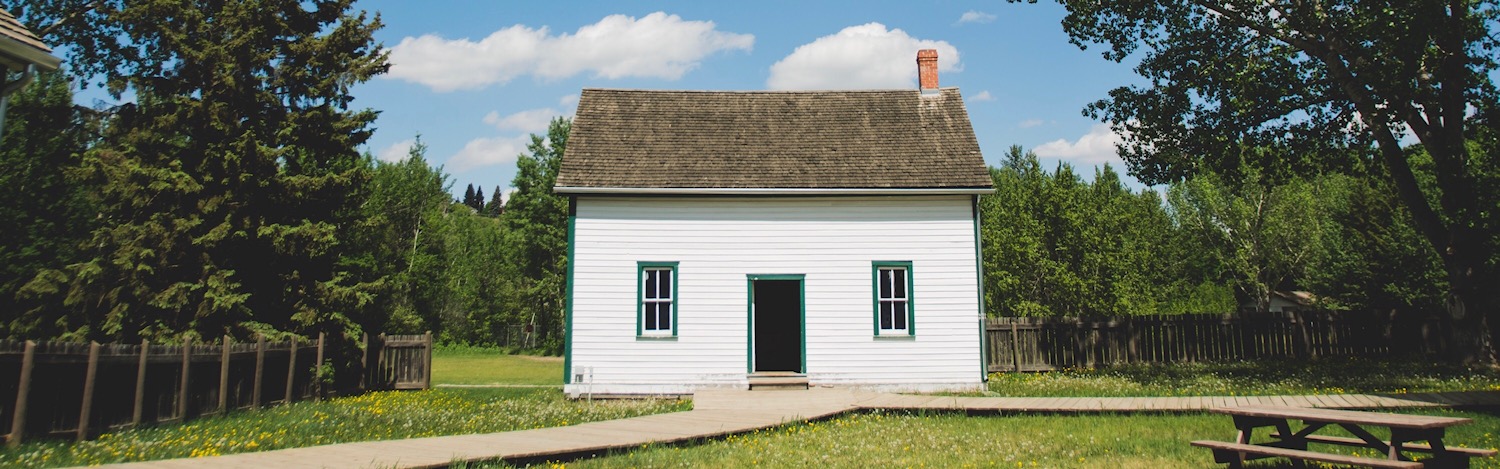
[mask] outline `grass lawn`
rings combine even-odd
[[[684,467],[931,467],[1066,468],[1186,468],[1225,467],[1214,464],[1209,450],[1188,445],[1194,439],[1232,440],[1234,432],[1228,416],[1205,414],[1167,415],[1162,414],[1042,415],[969,416],[957,413],[927,414],[873,412],[853,414],[821,422],[802,423],[690,446],[651,446],[621,454],[564,463],[571,468]],[[1500,448],[1500,413],[1485,413],[1426,410],[1420,414],[1468,417],[1476,420],[1473,424],[1451,428],[1445,440],[1449,445]],[[1313,445],[1313,450],[1377,456],[1347,448]],[[1500,468],[1500,459],[1473,459],[1474,468]],[[1267,460],[1249,467],[1286,467],[1284,460]]]
[[[689,402],[656,400],[583,402],[567,400],[556,388],[443,388],[424,391],[391,391],[272,407],[258,411],[238,411],[222,417],[209,417],[178,424],[113,431],[95,440],[75,444],[68,440],[28,440],[18,448],[0,448],[0,467],[50,467],[164,459],[312,446],[332,443],[493,432],[559,426],[689,409]],[[434,357],[434,382],[499,382],[519,384],[555,384],[561,381],[561,360],[505,356],[496,351],[485,354],[476,353],[437,353]]]
[[[487,348],[438,346],[434,351],[432,380],[434,384],[455,384],[468,385],[491,384],[520,385],[562,385],[563,371],[563,358],[506,354],[496,349]]]
[[[1312,361],[1266,360],[1249,362],[1129,365],[1087,370],[1080,369],[1041,373],[992,373],[986,395],[1028,397],[1049,396],[1072,397],[1094,396],[1101,397],[1320,394],[1366,393],[1395,393],[1482,390],[1500,390],[1500,369],[1469,367],[1428,363],[1341,358],[1324,358]]]

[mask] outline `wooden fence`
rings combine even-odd
[[[1423,322],[1403,325],[1384,315],[1359,312],[1289,312],[1273,313],[1212,314],[1095,319],[1063,318],[992,318],[986,325],[988,367],[990,371],[1043,371],[1071,367],[1084,367],[1128,363],[1161,363],[1328,356],[1384,356],[1393,353],[1423,353],[1431,350],[1428,337],[1435,325]]]
[[[325,336],[321,334],[316,340],[302,339],[271,343],[262,338],[252,343],[236,343],[226,337],[218,343],[196,343],[190,340],[171,344],[113,344],[0,340],[0,424],[10,424],[5,444],[15,447],[26,435],[71,436],[83,441],[106,429],[175,421],[320,397],[331,377],[320,375],[325,358]],[[430,384],[431,334],[412,336],[395,336],[382,346],[382,336],[367,342],[362,383],[376,389],[424,389]],[[403,370],[393,382],[369,379],[383,369]],[[414,348],[410,345],[413,337],[419,345]],[[370,354],[370,344],[378,349]]]
[[[430,389],[433,340],[431,332],[419,335],[380,335],[374,338],[366,336],[366,363],[365,386],[369,389]],[[369,357],[376,357],[373,366],[369,362]]]

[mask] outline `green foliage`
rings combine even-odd
[[[1327,193],[1320,181],[1311,182],[1295,178],[1273,185],[1250,173],[1243,184],[1231,185],[1217,175],[1206,174],[1172,185],[1168,197],[1175,223],[1210,255],[1225,277],[1231,280],[1241,297],[1257,305],[1257,311],[1268,311],[1274,291],[1291,289],[1293,282],[1306,277],[1308,267],[1318,254],[1326,227],[1325,218],[1329,208],[1325,202]]]
[[[359,189],[370,175],[357,147],[367,141],[375,112],[350,109],[350,87],[386,70],[385,54],[371,37],[381,22],[351,11],[352,0],[241,2],[198,2],[179,0],[76,2],[36,0],[18,5],[24,21],[42,31],[54,45],[72,47],[71,69],[85,79],[102,81],[112,93],[134,92],[136,101],[114,110],[100,142],[84,154],[79,182],[97,189],[101,221],[89,238],[86,260],[42,273],[37,291],[58,291],[50,299],[79,314],[58,318],[57,329],[95,340],[134,340],[144,337],[246,335],[263,330],[315,332],[358,337],[360,312],[373,301],[372,290],[343,268],[339,231],[356,225]]]
[[[22,294],[24,287],[41,273],[81,260],[81,245],[96,224],[94,203],[90,198],[91,187],[68,180],[66,173],[79,170],[82,154],[99,134],[98,121],[87,111],[75,107],[68,78],[60,72],[40,73],[39,78],[10,97],[5,118],[4,145],[0,147],[0,187],[6,188],[0,194],[0,240],[0,335],[11,337],[56,337],[72,331],[59,325],[78,321],[64,318],[71,312],[51,303],[33,300],[35,296],[50,293],[46,274],[35,282],[35,290]]]
[[[1392,6],[1345,0],[1305,4],[1236,0],[1221,2],[1120,1],[1060,2],[1069,12],[1062,25],[1076,45],[1106,44],[1106,59],[1140,58],[1136,70],[1147,84],[1116,89],[1085,112],[1111,124],[1125,137],[1120,150],[1133,173],[1148,183],[1170,182],[1212,172],[1234,183],[1248,170],[1275,184],[1295,176],[1336,172],[1357,174],[1378,164],[1384,170],[1365,173],[1381,178],[1407,211],[1405,219],[1442,263],[1447,289],[1442,301],[1453,324],[1452,347],[1460,361],[1497,360],[1494,338],[1500,337],[1500,296],[1496,238],[1500,238],[1495,171],[1495,130],[1500,127],[1500,93],[1495,86],[1500,6],[1495,2],[1417,2]],[[1402,147],[1405,135],[1415,137],[1417,152]]]
[[[1336,189],[1327,191],[1330,209],[1327,215],[1331,229],[1310,268],[1307,280],[1310,290],[1325,298],[1328,306],[1341,309],[1393,312],[1419,317],[1427,312],[1440,311],[1443,306],[1443,272],[1440,260],[1426,245],[1411,224],[1405,207],[1390,197],[1390,183],[1381,178],[1362,178],[1335,176],[1327,180]]]
[[[368,195],[362,208],[363,229],[357,234],[359,253],[368,258],[372,277],[382,279],[383,292],[377,309],[384,314],[372,319],[379,330],[389,333],[404,334],[420,333],[437,325],[434,306],[441,295],[433,285],[441,273],[442,239],[438,226],[450,203],[448,193],[449,181],[439,168],[430,167],[425,158],[426,145],[418,135],[405,160],[394,162],[375,162]]]
[[[518,323],[502,306],[504,283],[511,269],[504,260],[505,239],[499,220],[484,216],[449,198],[450,180],[440,167],[431,167],[425,158],[426,146],[418,136],[407,157],[399,162],[376,162],[369,197],[362,210],[365,228],[359,242],[361,255],[369,260],[374,277],[382,279],[383,291],[378,310],[387,313],[374,324],[387,333],[409,334],[433,331],[440,341],[490,345],[504,326]]]
[[[990,169],[997,193],[981,197],[985,309],[997,316],[1107,316],[1157,314],[1171,293],[1170,244],[1171,223],[1154,192],[1131,193],[1108,166],[1097,172],[1092,183],[1083,182],[1068,165],[1060,165],[1051,175],[1043,171],[1035,155],[1011,146],[1002,167]]]
[[[517,162],[517,173],[510,186],[516,191],[509,199],[500,220],[504,227],[507,264],[515,269],[514,274],[506,279],[510,284],[506,291],[506,308],[537,327],[541,348],[548,353],[561,353],[563,339],[567,254],[568,199],[553,192],[571,125],[569,119],[557,118],[550,123],[546,136],[533,135],[528,148],[530,155],[521,155]]]

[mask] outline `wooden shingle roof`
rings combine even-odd
[[[62,61],[56,57],[51,55],[51,48],[45,44],[34,34],[23,25],[7,10],[0,8],[0,65],[13,70],[19,70],[29,63],[43,70],[56,70]]]
[[[958,89],[945,88],[925,97],[919,90],[801,91],[718,92],[585,89],[581,95],[557,181],[557,192],[632,192],[636,189],[814,189],[990,189],[991,181]]]

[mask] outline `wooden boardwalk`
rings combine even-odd
[[[1297,396],[1245,396],[1121,398],[1049,397],[1034,398],[937,396],[888,394],[849,389],[811,389],[804,391],[748,391],[700,390],[694,396],[694,410],[550,428],[497,433],[351,443],[210,457],[122,464],[111,467],[170,468],[416,468],[445,467],[455,462],[468,461],[561,458],[636,447],[647,444],[668,444],[720,437],[804,421],[831,417],[854,410],[919,410],[1012,413],[1199,412],[1218,407],[1253,405],[1281,405],[1343,409],[1373,409],[1455,407],[1500,407],[1500,391],[1399,394],[1357,394]]]

